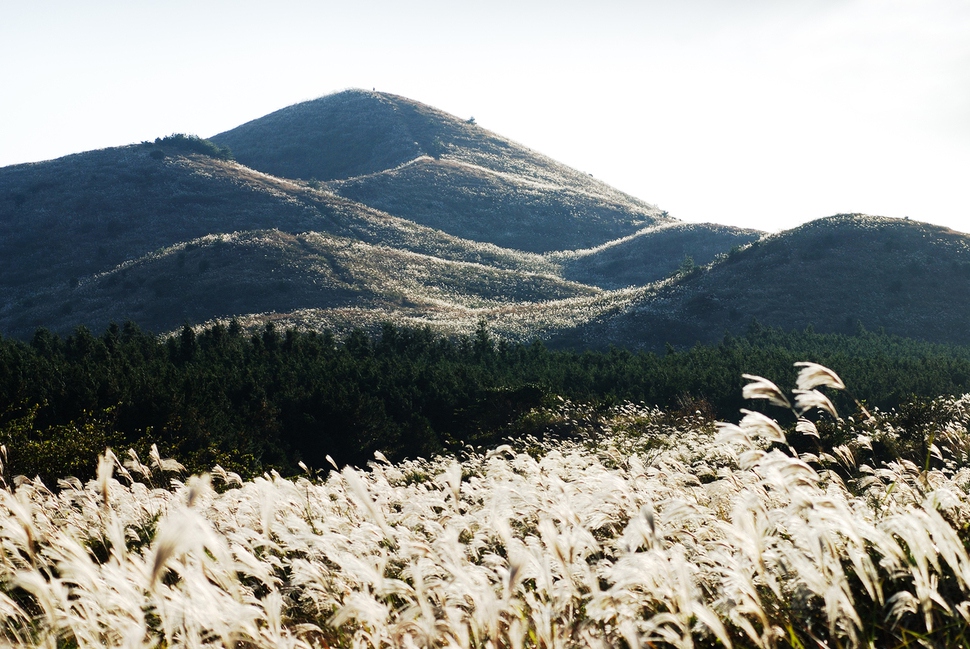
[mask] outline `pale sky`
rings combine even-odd
[[[458,115],[595,176],[689,221],[710,221],[774,231],[842,211],[916,218],[970,232],[970,0],[704,0],[556,2],[504,1],[230,1],[180,0],[152,1],[0,0],[0,166],[141,141],[180,131],[207,137],[288,105],[350,87],[372,88],[403,95]]]

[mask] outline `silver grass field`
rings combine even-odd
[[[630,404],[613,408],[608,431],[585,439],[520,442],[485,452],[392,464],[378,456],[365,471],[350,468],[288,480],[274,474],[245,482],[217,467],[208,475],[184,478],[175,460],[106,451],[93,482],[64,481],[55,489],[21,476],[0,490],[0,643],[20,647],[640,647],[816,647],[967,646],[970,641],[970,501],[970,397],[948,400],[949,424],[931,432],[923,464],[900,459],[868,464],[859,460],[875,441],[899,434],[876,410],[841,419],[824,391],[845,388],[833,371],[801,362],[795,394],[785,395],[766,378],[749,376],[743,395],[798,423],[786,428],[760,412],[743,411],[738,424],[712,423],[698,416],[671,427],[657,410]],[[816,423],[824,421],[841,429],[849,443],[800,454],[787,444],[791,433],[818,438]],[[560,416],[575,417],[577,410],[564,401]]]

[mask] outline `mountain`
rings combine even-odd
[[[970,344],[970,235],[917,221],[851,214],[820,219],[753,243],[710,265],[666,282],[616,308],[600,314],[575,329],[561,331],[556,337],[558,344],[614,344],[660,350],[667,343],[678,345],[715,342],[726,333],[741,333],[754,323],[791,330],[811,327],[820,332],[852,333],[862,328],[931,341]]]
[[[228,147],[242,164],[277,176],[325,182],[324,186],[337,194],[388,213],[464,238],[537,253],[595,246],[654,224],[674,222],[656,207],[471,123],[420,103],[390,94],[353,90],[291,106],[210,138],[216,143]]]
[[[964,234],[918,222],[861,215],[837,215],[774,235],[710,224],[688,224],[668,219],[594,246],[539,254],[457,236],[374,207],[403,199],[389,179],[388,192],[355,198],[339,193],[337,185],[363,187],[362,179],[321,183],[279,177],[218,156],[187,150],[178,138],[167,139],[0,169],[0,333],[28,338],[39,325],[64,333],[81,323],[98,330],[110,322],[131,319],[150,329],[167,332],[181,325],[235,317],[254,328],[266,322],[314,328],[378,327],[383,320],[469,334],[483,317],[495,333],[519,340],[542,336],[559,345],[601,346],[609,344],[650,349],[715,341],[726,333],[741,333],[754,322],[781,328],[852,332],[860,326],[933,341],[969,343],[970,238]],[[466,174],[461,164],[424,157],[363,178],[391,179],[427,165],[431,170],[409,176],[413,194],[435,195],[427,176],[451,165]],[[487,184],[482,196],[528,210],[531,203]],[[599,203],[578,191],[588,215]],[[405,201],[395,209],[407,214]]]
[[[570,327],[636,298],[639,284],[658,279],[692,253],[699,262],[759,233],[682,225],[653,206],[466,121],[405,98],[379,93],[348,91],[290,107],[206,140],[183,135],[0,169],[0,333],[25,338],[41,325],[64,334],[80,324],[99,330],[109,322],[130,319],[151,330],[168,331],[184,324],[236,317],[253,326],[272,320],[306,327],[376,325],[384,320],[431,325],[448,332],[471,332],[482,317],[494,320],[496,331],[519,339]],[[664,243],[657,231],[692,231],[680,246]]]
[[[180,136],[0,169],[0,333],[27,339],[40,325],[64,333],[81,324],[96,329],[129,318],[156,332],[236,317],[252,328],[268,322],[312,328],[378,327],[382,321],[429,326],[449,333],[471,333],[483,318],[496,334],[520,340],[540,336],[560,345],[617,345],[652,349],[714,341],[758,323],[779,328],[853,332],[860,326],[932,341],[970,343],[970,238],[965,234],[914,221],[850,214],[825,218],[774,235],[713,224],[686,224],[654,207],[467,121],[408,99],[382,93],[349,91],[289,107],[206,140]]]

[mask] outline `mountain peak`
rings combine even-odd
[[[392,94],[353,89],[296,104],[212,137],[212,141],[231,150],[240,163],[274,176],[327,183],[327,189],[344,197],[448,233],[511,248],[539,252],[594,246],[658,223],[672,221],[652,205],[617,190],[600,181],[458,117],[419,102]]]
[[[390,170],[423,156],[458,161],[501,173],[511,174],[555,187],[564,187],[590,194],[633,202],[659,216],[660,209],[625,194],[594,178],[463,119],[417,101],[389,93],[351,89],[289,106],[209,138],[219,145],[228,147],[242,164],[279,177],[324,181],[343,180]]]
[[[400,116],[395,102],[383,94],[361,90],[349,90],[299,103],[279,110],[212,137],[212,141],[232,149],[238,160],[248,166],[279,177],[324,180],[334,180],[372,173],[397,166],[420,155],[423,151]]]

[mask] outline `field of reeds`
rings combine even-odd
[[[844,389],[838,376],[815,364],[799,364],[798,389],[788,396],[765,378],[750,376],[744,394],[770,414],[744,410],[737,424],[711,422],[699,414],[672,418],[659,410],[628,404],[613,407],[597,433],[565,439],[525,439],[490,450],[468,449],[463,456],[390,463],[378,455],[365,471],[348,467],[289,480],[271,473],[247,482],[217,467],[208,475],[184,478],[175,460],[106,451],[95,480],[48,485],[26,478],[10,478],[0,491],[0,641],[12,646],[41,647],[841,647],[970,646],[970,502],[970,397],[936,401],[937,416],[919,435],[898,428],[889,414],[864,408],[840,418],[823,391]],[[554,415],[582,428],[583,407],[564,401]]]

